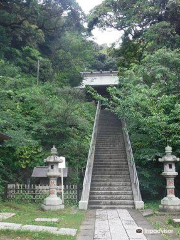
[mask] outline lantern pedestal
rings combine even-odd
[[[179,160],[179,159],[172,155],[172,148],[168,146],[166,148],[166,155],[159,159],[159,161],[164,163],[164,172],[161,174],[166,178],[166,182],[167,196],[161,200],[161,206],[160,204],[159,209],[160,211],[169,212],[175,212],[180,211],[180,199],[176,197],[175,196],[175,192],[174,179],[178,174],[176,171],[175,166],[175,162],[178,162]]]
[[[54,146],[51,150],[51,156],[44,160],[49,166],[47,176],[49,179],[49,193],[50,195],[45,199],[43,204],[41,205],[43,210],[55,210],[64,209],[64,205],[62,204],[62,200],[57,195],[57,180],[60,175],[59,169],[58,166],[59,163],[62,163],[62,159],[61,158],[57,156],[57,150]]]
[[[48,197],[44,200],[44,204],[41,205],[44,210],[55,210],[64,209],[64,204],[63,206],[62,201],[59,197],[55,196],[54,197],[50,196]]]

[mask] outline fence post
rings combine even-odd
[[[3,198],[4,201],[8,199],[8,185],[6,184],[4,189],[4,193]]]
[[[79,184],[76,185],[77,191],[77,204],[80,200],[80,191]]]
[[[33,200],[36,204],[36,185],[31,185],[33,194]],[[33,186],[34,186],[34,187],[33,188]]]

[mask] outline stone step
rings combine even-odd
[[[113,141],[119,140],[122,144],[123,140],[123,136],[122,135],[113,133],[112,135],[108,134],[98,134],[97,136],[97,140],[115,140]]]
[[[133,195],[132,191],[91,191],[90,194],[95,195],[132,195],[133,197]]]
[[[124,170],[128,171],[129,169],[126,165],[125,167],[123,166],[112,166],[112,165],[108,167],[109,166],[104,166],[100,165],[102,166],[94,166],[94,169],[99,170],[110,170],[108,169],[115,170]]]
[[[101,123],[108,123],[109,126],[115,127],[120,126],[121,128],[121,122],[118,118],[114,118],[114,116],[100,115],[100,119]],[[111,123],[115,123],[113,124]],[[116,123],[116,126],[115,124]]]
[[[123,175],[124,178],[124,174],[125,175],[129,176],[130,174],[128,169],[118,168],[119,169],[113,168],[106,169],[104,168],[98,168],[100,169],[94,168],[93,170],[93,174],[98,175],[103,175],[101,176],[106,175],[113,175],[113,174],[117,176],[118,174],[119,176]]]
[[[117,182],[130,181],[130,176],[126,176],[122,177],[110,175],[110,177],[104,176],[98,177],[100,176],[92,176],[92,182],[96,181],[98,182],[102,181],[100,182],[105,182],[103,181],[108,182],[106,181],[113,182]]]
[[[124,167],[128,167],[128,163],[127,162],[123,162],[119,161],[117,163],[115,162],[102,162],[98,161],[100,162],[96,161],[95,161],[93,166],[95,167],[96,166],[103,166],[108,167],[115,166],[119,167],[117,166]]]
[[[90,200],[89,203],[89,205],[134,205],[134,201],[132,200]]]
[[[114,151],[119,150],[124,151],[124,146],[121,145],[113,146],[110,144],[108,144],[104,145],[106,144],[102,144],[100,145],[99,143],[97,146],[96,144],[96,149],[101,150],[107,150],[111,149],[112,150],[116,150]]]
[[[126,158],[125,154],[95,154],[96,159],[97,158],[110,159],[121,159],[119,158],[126,160]]]
[[[117,153],[118,152],[113,153],[115,152],[109,154],[101,152],[99,153],[95,153],[96,156],[105,156],[106,157],[107,156],[112,158],[114,155],[114,157],[122,155],[126,156],[126,151],[124,150],[125,151],[121,151]]]
[[[115,150],[117,151],[109,150],[102,150],[104,149],[100,150],[96,149],[95,151],[95,155],[112,155],[116,154],[120,156],[120,155],[124,154],[125,157],[125,152],[121,150]]]
[[[105,161],[107,161],[111,163],[112,162],[121,162],[119,161],[123,162],[126,162],[127,164],[127,158],[125,157],[120,157],[122,158],[118,157],[110,158],[105,158],[103,157],[105,156],[99,156],[95,155],[94,157],[95,161],[97,158],[97,162],[99,159],[99,161],[103,161],[104,158],[104,160]]]
[[[130,176],[130,174],[124,173],[120,173],[122,174],[112,172],[102,173],[104,174],[97,172],[93,172],[93,176],[100,175],[101,174],[103,176],[111,175],[112,176],[123,176],[121,177],[126,176]]]
[[[94,163],[94,164],[98,164],[104,166],[118,165],[121,166],[128,166],[128,165],[127,161],[123,161],[123,163],[120,159],[118,160],[111,160],[109,163],[108,159],[103,160],[105,159],[97,159],[99,160],[96,159]]]
[[[94,161],[94,165],[98,165],[109,166],[113,165],[113,166],[117,165],[118,166],[128,166],[128,164],[127,160],[125,160],[121,161],[121,159],[115,160],[111,159],[111,161],[110,162],[106,160],[104,161],[99,159],[99,161],[97,160]]]
[[[98,132],[98,137],[101,136],[119,136],[123,137],[123,133],[119,130],[113,129],[106,129],[108,130],[102,129],[104,130],[98,130],[97,134]]]
[[[91,209],[134,209],[134,204],[132,205],[89,205],[88,208]]]
[[[119,185],[117,186],[91,186],[91,191],[132,191],[132,190],[131,186],[121,186],[123,185],[119,186]]]
[[[116,146],[112,146],[111,144],[102,144],[103,143],[96,145],[96,146],[95,150],[99,150],[103,151],[101,150],[108,151],[106,150],[118,151],[116,150],[121,151],[125,151],[125,147],[120,145]]]
[[[120,169],[125,170],[127,170],[128,172],[129,169],[127,165],[123,166],[125,165],[120,165],[120,162],[117,166],[117,164],[113,165],[112,164],[108,166],[109,165],[105,165],[101,164],[100,165],[98,164],[94,164],[94,169],[95,169],[102,170],[100,169],[105,170],[111,169],[116,170],[122,170]]]
[[[111,167],[111,166],[115,165],[119,166],[123,166],[121,167],[126,166],[127,167],[128,166],[127,162],[124,161],[124,162],[119,161],[121,160],[117,161],[111,161],[109,164],[107,159],[106,161],[103,160],[96,160],[99,162],[95,162],[94,165],[107,166]]]
[[[106,164],[110,164],[108,165],[113,164],[118,164],[116,165],[122,164],[123,165],[128,163],[127,160],[128,159],[122,159],[124,158],[120,159],[122,158],[115,159],[97,158],[95,156],[94,163]]]
[[[104,150],[105,151],[110,150],[115,151],[113,150],[118,151],[116,150],[121,151],[125,151],[125,147],[123,146],[118,145],[118,146],[115,147],[110,145],[110,144],[107,145],[103,144],[99,145],[101,144],[97,145],[96,146],[95,150],[102,150],[100,151]]]
[[[108,164],[115,163],[120,163],[124,164],[127,163],[127,159],[125,158],[123,158],[119,159],[121,158],[117,158],[109,159],[110,160],[102,158],[98,158],[95,156],[94,162],[105,163],[110,163]]]
[[[123,186],[121,185],[126,186],[131,186],[131,182],[130,179],[123,179],[125,180],[121,179],[120,180],[118,179],[114,179],[116,180],[112,179],[108,180],[108,181],[103,179],[101,180],[97,180],[93,179],[91,182],[91,186],[93,187],[94,186]]]
[[[126,166],[128,165],[127,159],[120,159],[122,158],[115,159],[111,159],[107,160],[109,159],[100,158],[96,159],[98,158],[95,158],[94,163],[94,165],[98,165],[109,166],[114,165],[121,166],[119,165]]]
[[[123,144],[123,140],[124,141],[122,136],[121,135],[117,135],[114,133],[113,135],[109,135],[105,134],[101,135],[97,135],[97,141],[99,142],[103,141],[101,142],[108,143],[116,143],[116,144],[118,143]]]
[[[122,142],[123,144],[123,139],[121,140],[121,137],[119,137],[114,135],[110,137],[106,136],[101,137],[97,136],[97,142],[100,143],[109,143],[116,144],[120,142],[121,141],[122,141],[121,144]]]
[[[116,141],[113,143],[114,142],[110,142],[106,141],[108,142],[103,142],[103,145],[101,142],[97,141],[96,143],[96,147],[101,147],[99,146],[107,147],[111,146],[113,148],[120,147],[124,147],[124,142],[123,141],[119,142],[121,141]]]
[[[118,130],[110,130],[108,131],[104,130],[106,131],[101,130],[96,133],[98,133],[97,137],[105,137],[103,136],[117,137],[117,136],[122,138],[123,140],[124,135],[123,137],[123,133]]]
[[[97,135],[97,140],[102,140],[106,142],[110,142],[109,141],[113,142],[113,140],[115,144],[118,140],[119,143],[119,140],[122,144],[123,140],[123,137],[122,136],[113,134],[113,135],[106,136],[104,135],[101,136]]]
[[[106,153],[108,151],[109,151],[113,152],[111,151],[115,152],[119,152],[124,151],[124,147],[119,148],[121,147],[114,148],[110,147],[112,146],[106,147],[101,146],[103,147],[97,147],[97,145],[95,150],[98,151],[104,151]]]
[[[96,148],[95,150],[97,151],[97,150],[101,152],[104,151],[106,154],[109,150],[111,153],[116,153],[117,154],[118,153],[125,152],[125,148],[123,147],[119,147],[116,149],[115,149],[111,147],[109,147],[105,148],[101,146],[101,147]]]
[[[92,200],[133,200],[133,196],[131,195],[94,195],[91,193],[90,192],[90,196],[89,200],[91,201]]]
[[[100,170],[94,169],[93,172],[93,174],[97,175],[96,174],[100,175],[98,174],[105,175],[109,174],[120,175],[129,175],[129,171],[123,170],[125,171],[121,170],[122,171],[118,170],[117,171],[113,169],[111,170],[112,169],[106,170]]]
[[[91,184],[92,188],[94,186],[131,186],[131,182],[130,179],[126,180],[128,179],[122,180],[118,180],[114,181],[113,179],[108,181],[103,180],[97,181],[99,180],[92,180]]]
[[[123,158],[118,157],[120,158],[111,158],[97,157],[95,154],[94,161],[94,162],[105,163],[117,163],[115,164],[124,163],[122,164],[127,163],[127,159]]]
[[[113,181],[109,182],[105,182],[101,181],[103,182],[92,181],[91,184],[92,189],[94,187],[104,187],[102,186],[106,187],[105,186],[109,187],[124,186],[131,186],[131,182],[130,181],[126,181],[122,182],[123,181],[119,182],[111,182]]]
[[[93,177],[92,175],[92,180],[108,180],[106,181],[113,180],[117,180],[115,179],[120,180],[130,180],[130,176],[125,176],[127,175],[123,176],[105,175],[106,176],[98,175],[94,175]]]
[[[114,148],[119,147],[123,148],[124,146],[124,142],[122,141],[120,142],[119,138],[118,140],[113,142],[111,141],[105,141],[105,140],[102,142],[97,140],[96,142],[96,146],[99,147],[103,147],[101,146],[106,147],[112,146],[110,147]]]
[[[97,136],[97,139],[103,138],[103,139],[107,138],[111,138],[114,139],[112,138],[116,139],[119,138],[117,139],[122,139],[123,137],[124,136],[120,133],[115,132],[113,133],[114,132],[109,133],[105,133],[99,132]]]

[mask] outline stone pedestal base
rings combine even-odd
[[[165,198],[161,200],[161,205],[159,207],[159,211],[168,212],[174,212],[178,211],[179,213],[180,209],[180,199],[176,197],[165,197]]]
[[[137,201],[133,202],[135,203],[135,209],[140,209],[138,210],[144,209],[144,202],[142,201]]]
[[[180,212],[180,206],[176,206],[164,205],[159,205],[159,211],[164,212]]]
[[[88,208],[88,201],[80,201],[79,204],[79,209],[83,210],[87,210]]]
[[[43,210],[47,210],[45,211],[52,210],[52,211],[57,210],[64,209],[64,205],[54,206],[46,205],[42,204],[41,206]]]
[[[41,205],[44,210],[55,210],[64,209],[64,205],[62,204],[62,200],[58,197],[57,196],[53,197],[54,196],[50,196],[48,197],[44,200],[44,204]]]

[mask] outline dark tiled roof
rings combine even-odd
[[[38,177],[42,178],[43,177],[47,177],[48,167],[49,166],[42,166],[40,167],[35,167],[33,170],[32,176],[30,177]]]

